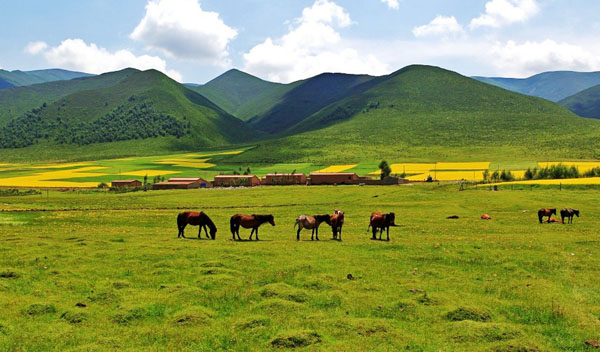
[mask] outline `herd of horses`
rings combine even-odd
[[[549,209],[543,208],[538,211],[538,215],[539,223],[543,223],[543,218],[548,216],[547,222],[549,223],[556,222],[565,223],[565,218],[568,219],[568,223],[573,224],[573,217],[575,216],[579,217],[580,215],[579,210],[569,208],[565,208],[560,211],[561,217],[561,221],[551,217],[553,215],[557,215],[557,209],[555,208]]]
[[[299,242],[301,231],[305,229],[312,231],[311,240],[319,240],[318,232],[321,224],[325,223],[331,227],[333,238],[335,240],[341,241],[342,237],[342,229],[344,222],[344,212],[337,209],[335,209],[333,214],[323,214],[308,216],[304,214],[297,217],[293,228],[297,228],[296,238]],[[275,227],[274,215],[249,215],[235,214],[230,219],[230,229],[234,242],[236,239],[241,242],[240,232],[240,228],[252,229],[250,234],[249,241],[254,236],[257,241],[259,240],[258,234],[260,225],[268,223]],[[200,238],[203,228],[207,238],[214,240],[216,238],[217,228],[213,221],[203,212],[181,212],[177,218],[177,222],[179,233],[177,238],[185,238],[184,234],[184,230],[187,225],[199,226],[198,238]],[[390,227],[398,227],[395,223],[395,215],[393,212],[389,213],[373,212],[370,217],[367,232],[371,229],[372,233],[372,239],[377,239],[377,232],[379,232],[379,239],[380,241],[385,230],[387,237],[389,242],[389,231]],[[543,218],[548,216],[547,223],[557,222],[564,223],[566,218],[569,223],[573,223],[573,216],[580,216],[579,210],[568,208],[560,210],[562,221],[551,217],[557,214],[557,209],[547,209],[543,208],[538,211],[538,218],[540,223],[543,223]]]
[[[312,230],[311,240],[319,240],[318,231],[321,224],[325,223],[331,227],[333,239],[341,242],[342,236],[342,229],[344,222],[344,212],[335,208],[333,215],[325,214],[309,216],[305,215],[301,215],[295,220],[294,228],[297,228],[297,240],[300,241],[300,234],[303,229]],[[251,229],[249,240],[254,236],[257,241],[259,240],[258,233],[259,227],[264,224],[268,223],[275,227],[274,215],[249,215],[235,214],[230,219],[230,229],[234,242],[236,239],[241,241],[240,232],[240,227]],[[201,238],[203,228],[206,236],[214,241],[216,237],[217,228],[213,221],[203,212],[181,212],[177,218],[177,222],[179,233],[177,238],[185,238],[184,231],[187,225],[199,226],[198,238]],[[375,212],[371,214],[369,225],[367,231],[372,228],[372,239],[376,239],[377,230],[379,233],[380,241],[385,230],[387,234],[387,241],[389,241],[389,228],[398,226],[395,223],[395,214]]]

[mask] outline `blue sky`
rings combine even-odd
[[[26,70],[56,67],[95,73],[117,70],[129,66],[142,69],[155,68],[180,81],[203,83],[234,67],[269,80],[285,82],[306,78],[322,72],[386,74],[413,63],[438,65],[468,75],[524,77],[547,70],[570,70],[587,71],[600,70],[600,18],[600,2],[585,0],[232,0],[72,0],[50,1],[19,0],[1,2],[0,68]]]

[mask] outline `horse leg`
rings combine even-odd
[[[389,241],[390,240],[389,235],[389,227],[387,227],[387,241]]]
[[[338,235],[339,238],[338,239],[340,242],[342,239],[342,226],[339,226],[338,229],[339,232]]]
[[[314,241],[314,235],[315,229],[313,229],[315,228],[311,229],[311,241]]]
[[[254,227],[251,231],[249,238],[249,240],[252,240],[252,237],[255,231],[255,229]]]
[[[185,238],[184,234],[184,230],[186,226],[185,224],[181,226],[180,229],[180,234],[182,238]]]
[[[384,227],[382,227],[381,229],[380,227],[380,231],[379,240],[383,239],[382,238],[382,234],[384,230]]]
[[[298,227],[297,234],[297,241],[301,240],[300,239],[300,237],[301,227]]]
[[[372,239],[375,240],[376,240],[376,235],[377,229],[374,227],[372,227]]]
[[[318,234],[318,226],[315,230],[315,232],[316,240],[319,241]]]
[[[236,228],[236,233],[239,241],[241,241],[241,238],[239,233],[240,227],[240,225],[237,225]]]
[[[255,234],[256,240],[257,241],[259,241],[258,232],[258,228],[257,226]]]
[[[206,224],[204,225],[203,226],[205,233],[206,237],[210,239],[211,238],[208,233],[207,230],[207,226]]]

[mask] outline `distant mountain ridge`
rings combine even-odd
[[[541,73],[528,78],[521,79],[494,77],[471,77],[480,81],[522,94],[540,97],[555,102],[557,102],[584,90],[600,84],[600,72],[553,71]]]
[[[0,70],[0,89],[3,89],[1,81],[7,82],[13,86],[25,86],[35,84],[51,82],[65,80],[69,80],[77,78],[94,76],[94,75],[81,72],[71,71],[60,69],[46,69],[44,70],[22,71],[18,70],[10,71]],[[4,86],[4,88],[11,88],[8,86]]]
[[[597,85],[560,101],[561,104],[580,116],[584,117],[600,119],[600,85]]]

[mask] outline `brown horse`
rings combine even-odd
[[[381,241],[382,234],[385,229],[387,232],[387,241],[389,241],[389,227],[395,227],[399,226],[395,224],[395,213],[392,212],[387,214],[383,214],[379,212],[376,212],[371,214],[369,227],[367,229],[367,233],[369,230],[369,228],[372,228],[372,235],[373,233],[372,239],[376,239],[376,234],[378,229],[380,230],[380,234],[379,238]]]
[[[342,228],[344,223],[344,213],[341,211],[335,208],[334,213],[331,217],[331,224],[333,235],[333,239],[337,239],[341,241]]]
[[[312,216],[300,215],[296,220],[294,227],[298,226],[297,235],[297,241],[301,240],[300,239],[300,233],[304,228],[312,230],[311,239],[313,241],[316,233],[316,240],[319,241],[318,234],[318,229],[321,223],[324,222],[331,226],[331,216],[327,214],[323,215],[314,215]]]
[[[239,241],[241,239],[239,233],[240,226],[247,228],[252,228],[249,240],[251,240],[254,233],[256,233],[256,240],[259,241],[258,234],[258,229],[262,224],[267,222],[274,226],[275,224],[273,215],[247,215],[237,214],[232,216],[230,220],[230,228],[234,241],[236,233]]]
[[[560,213],[561,213],[562,222],[564,225],[565,221],[565,218],[568,218],[568,223],[571,224],[573,223],[573,218],[575,215],[579,218],[580,214],[579,210],[568,208],[564,208],[566,209],[562,209]]]
[[[546,222],[550,223],[551,216],[557,214],[557,212],[556,208],[552,209],[547,209],[543,208],[538,211],[538,215],[539,223],[542,223],[543,221],[543,217],[546,216],[548,217],[548,221]]]
[[[184,230],[187,225],[199,226],[198,238],[202,237],[201,236],[202,229],[204,229],[207,238],[215,239],[216,237],[217,228],[212,220],[203,212],[183,212],[178,215],[177,219],[177,223],[179,231],[178,238],[185,238],[184,234]],[[207,230],[207,225],[210,229],[210,238],[207,231]]]

